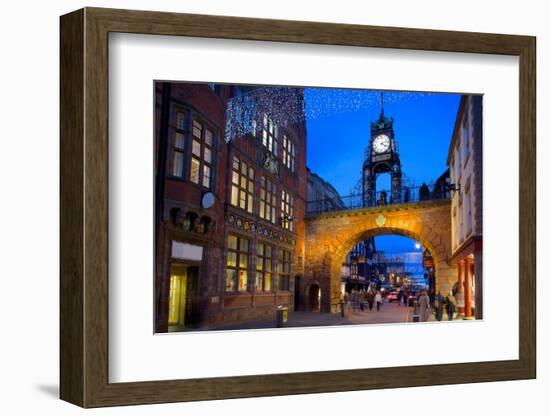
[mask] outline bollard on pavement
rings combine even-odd
[[[342,318],[345,317],[345,303],[342,299],[340,302],[340,313]]]
[[[288,308],[281,305],[280,304],[277,308],[276,313],[276,326],[277,328],[281,328],[285,326],[285,325],[288,320]]]

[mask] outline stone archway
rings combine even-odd
[[[434,257],[436,289],[444,293],[449,291],[456,278],[456,270],[448,261],[451,255],[451,217],[449,201],[426,201],[413,204],[403,204],[326,213],[306,218],[306,244],[305,263],[306,267],[305,280],[317,280],[321,288],[321,312],[337,311],[340,298],[341,266],[349,250],[360,241],[379,235],[387,234],[400,235],[412,238],[424,245]]]

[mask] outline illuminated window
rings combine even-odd
[[[173,159],[172,174],[173,176],[182,177],[184,176],[184,157],[185,143],[184,145],[185,137],[184,133],[185,125],[185,113],[182,111],[176,111],[176,122],[174,132],[174,142],[173,149],[174,155]]]
[[[283,143],[282,152],[283,164],[294,173],[295,167],[295,146],[293,142],[284,134],[282,142]]]
[[[211,130],[207,128],[203,128],[203,125],[198,121],[194,119],[192,129],[192,142],[191,151],[192,155],[191,160],[190,179],[191,181],[204,187],[210,189],[212,185],[213,155],[214,151],[213,146],[213,134]]]
[[[294,202],[293,196],[284,190],[282,190],[281,197],[281,209],[282,221],[281,223],[282,227],[288,230],[293,231]]]
[[[265,113],[263,118],[262,135],[262,144],[271,152],[275,155],[277,155],[277,137],[278,131],[277,126]]]
[[[231,200],[231,204],[244,210],[252,214],[253,211],[254,178],[255,170],[239,158],[234,156],[233,161],[232,177]]]
[[[275,212],[276,202],[276,186],[274,183],[264,176],[261,177],[260,202],[260,212],[259,214],[261,218],[274,223],[276,222]]]
[[[227,247],[226,280],[225,290],[230,292],[233,291],[247,291],[248,287],[248,267],[249,257],[250,241],[245,238],[229,234]]]
[[[257,291],[268,291],[272,290],[272,285],[274,266],[274,254],[275,250],[272,246],[258,242],[257,251],[256,278],[255,286]]]
[[[290,280],[291,258],[291,252],[286,250],[281,250],[280,255],[279,267],[278,278],[278,290],[283,291],[288,291],[290,288]]]

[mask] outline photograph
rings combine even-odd
[[[550,122],[540,106],[550,109],[550,28],[545,2],[465,1],[445,7],[437,0],[380,2],[279,0],[271,3],[247,0],[20,1],[3,3],[2,128],[2,283],[2,415],[107,416],[230,416],[333,415],[353,411],[390,416],[406,412],[428,416],[543,415],[550,389],[550,359],[543,359],[550,339],[550,307],[543,301],[550,268],[550,198]]]
[[[268,85],[252,85],[158,80],[154,82],[155,264],[155,333],[381,324],[443,323],[483,319],[482,307],[483,95],[477,94]]]

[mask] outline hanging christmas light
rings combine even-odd
[[[270,86],[253,88],[243,93],[229,99],[226,113],[226,141],[248,134],[255,135],[258,127],[263,125],[265,115],[278,126],[283,128],[287,125],[343,113],[367,109],[381,104],[381,92],[377,90],[363,90],[315,88],[281,87]],[[384,104],[407,102],[433,93],[425,93],[401,91],[385,91],[383,96]]]

